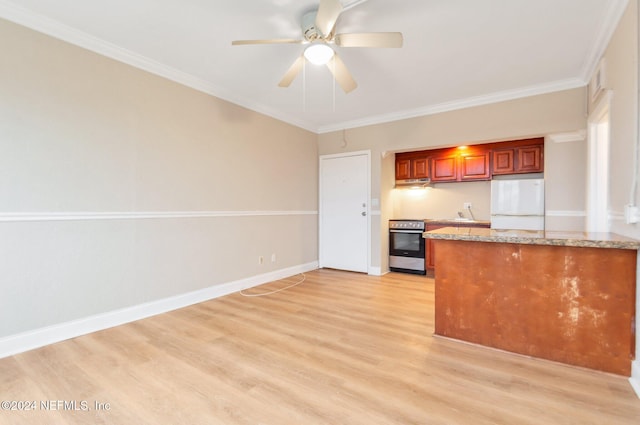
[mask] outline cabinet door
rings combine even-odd
[[[489,152],[461,156],[460,165],[461,168],[460,173],[460,179],[465,181],[474,180],[487,180],[490,176],[490,170],[489,166],[490,162]]]
[[[433,275],[435,268],[435,245],[433,239],[425,239],[425,267],[429,275]],[[450,223],[446,224],[427,224],[425,230],[428,231],[434,230],[445,227],[480,228],[490,228],[490,224],[479,223],[465,224],[455,224]]]
[[[397,159],[396,162],[396,167],[395,176],[396,180],[402,180],[411,178],[411,159]]]
[[[411,170],[412,168],[411,178],[429,178],[428,165],[428,158],[419,158],[411,160]]]
[[[518,149],[517,159],[518,157],[517,166],[517,171],[521,173],[534,172],[542,172],[543,170],[542,150],[541,146],[530,146],[528,147],[523,147]]]
[[[435,267],[435,259],[434,240],[432,239],[427,239],[426,242],[425,246],[426,252],[426,260],[425,267],[427,271],[433,271]]]
[[[428,271],[433,271],[435,264],[435,258],[434,239],[425,239],[425,266]],[[446,227],[446,225],[426,225],[426,231],[435,230],[441,228]]]
[[[457,181],[457,156],[444,156],[442,157],[435,157],[431,159],[432,181]]]
[[[514,155],[514,149],[507,149],[505,150],[499,150],[493,151],[493,159],[492,174],[496,175],[499,174],[511,174],[515,172]]]

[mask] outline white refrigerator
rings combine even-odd
[[[491,180],[491,229],[530,230],[544,230],[544,216],[545,212],[544,201],[544,179],[523,179],[519,180]]]

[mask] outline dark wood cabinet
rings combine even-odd
[[[426,154],[416,153],[407,154],[396,154],[396,160],[395,179],[398,180],[414,179],[429,178],[429,159]]]
[[[495,175],[501,175],[531,173],[542,173],[544,169],[544,137],[528,139],[439,149],[397,153],[395,175],[396,180],[419,179],[429,178],[433,183],[489,180]]]
[[[486,180],[490,178],[490,152],[486,151],[486,152],[473,153],[468,155],[462,155],[460,158],[460,181],[479,180]]]
[[[515,171],[514,153],[514,149],[503,149],[499,150],[494,150],[492,154],[493,163],[493,167],[492,174],[513,174]]]
[[[433,275],[435,264],[435,260],[434,239],[425,239],[425,266],[428,274]],[[435,230],[441,228],[449,226],[445,224],[427,224],[425,230],[428,231]]]
[[[452,182],[463,181],[486,180],[490,179],[491,174],[490,169],[490,151],[481,146],[463,149],[457,148],[447,150],[431,158],[431,167],[432,173],[431,180],[434,182]]]
[[[492,150],[492,175],[502,175],[528,173],[540,173],[544,171],[544,151],[543,138],[538,138],[520,142],[515,146],[510,146],[506,148],[500,148]],[[528,142],[535,142],[535,144],[528,145],[522,144]]]
[[[457,166],[458,159],[455,155],[445,154],[446,155],[436,156],[431,159],[431,167],[432,171],[431,182],[440,182],[455,181],[458,179]]]
[[[422,158],[416,158],[411,161],[411,178],[428,178],[429,176],[428,160],[427,156]]]
[[[400,159],[396,158],[395,179],[398,180],[403,180],[411,178],[411,159]]]
[[[517,171],[522,173],[535,172],[539,172],[543,171],[542,146],[528,146],[526,147],[522,147],[517,149]]]

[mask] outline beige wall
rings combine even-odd
[[[1,287],[0,338],[7,336],[273,272],[317,263],[317,207],[318,152],[316,135],[0,19],[0,249]],[[265,256],[265,264],[258,265],[259,255]]]
[[[319,136],[319,150],[321,154],[330,154],[368,149],[372,150],[372,198],[380,200],[380,226],[372,230],[380,235],[380,246],[371,245],[372,267],[379,267],[384,272],[388,270],[387,247],[387,223],[390,218],[415,218],[401,217],[395,214],[420,214],[427,218],[433,214],[440,218],[453,215],[462,207],[461,202],[473,202],[479,218],[488,218],[489,183],[476,182],[450,186],[441,184],[427,193],[421,203],[409,204],[408,194],[403,193],[399,202],[394,189],[393,152],[534,137],[583,130],[586,126],[586,89],[575,89],[493,104],[349,130],[324,134]],[[584,210],[584,165],[578,161],[565,162],[563,153],[563,172],[557,172],[552,153],[569,148],[577,158],[582,158],[585,144],[579,142],[569,147],[549,147],[551,155],[546,155],[544,164],[553,171],[544,177],[552,195],[547,201],[547,210],[561,210],[581,214]],[[566,197],[560,196],[556,187],[576,194],[568,204]],[[579,216],[572,219],[582,224],[584,218]],[[581,176],[567,180],[566,175]]]
[[[424,189],[393,189],[392,194],[392,200],[394,207],[393,218],[443,219],[458,217],[458,212],[462,212],[465,217],[470,217],[468,211],[463,208],[463,203],[468,202],[472,203],[472,211],[475,218],[481,220],[490,220],[490,181],[480,181],[478,182],[444,183],[434,184]]]
[[[586,168],[587,160],[587,140],[578,138],[574,140],[557,142],[552,138],[547,138],[545,142],[545,207],[546,211],[545,230],[584,231],[586,227],[586,192],[587,172]]]

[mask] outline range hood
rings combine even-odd
[[[418,179],[413,179],[395,180],[395,188],[420,188],[425,187],[431,184],[431,180],[428,178],[422,178]]]

